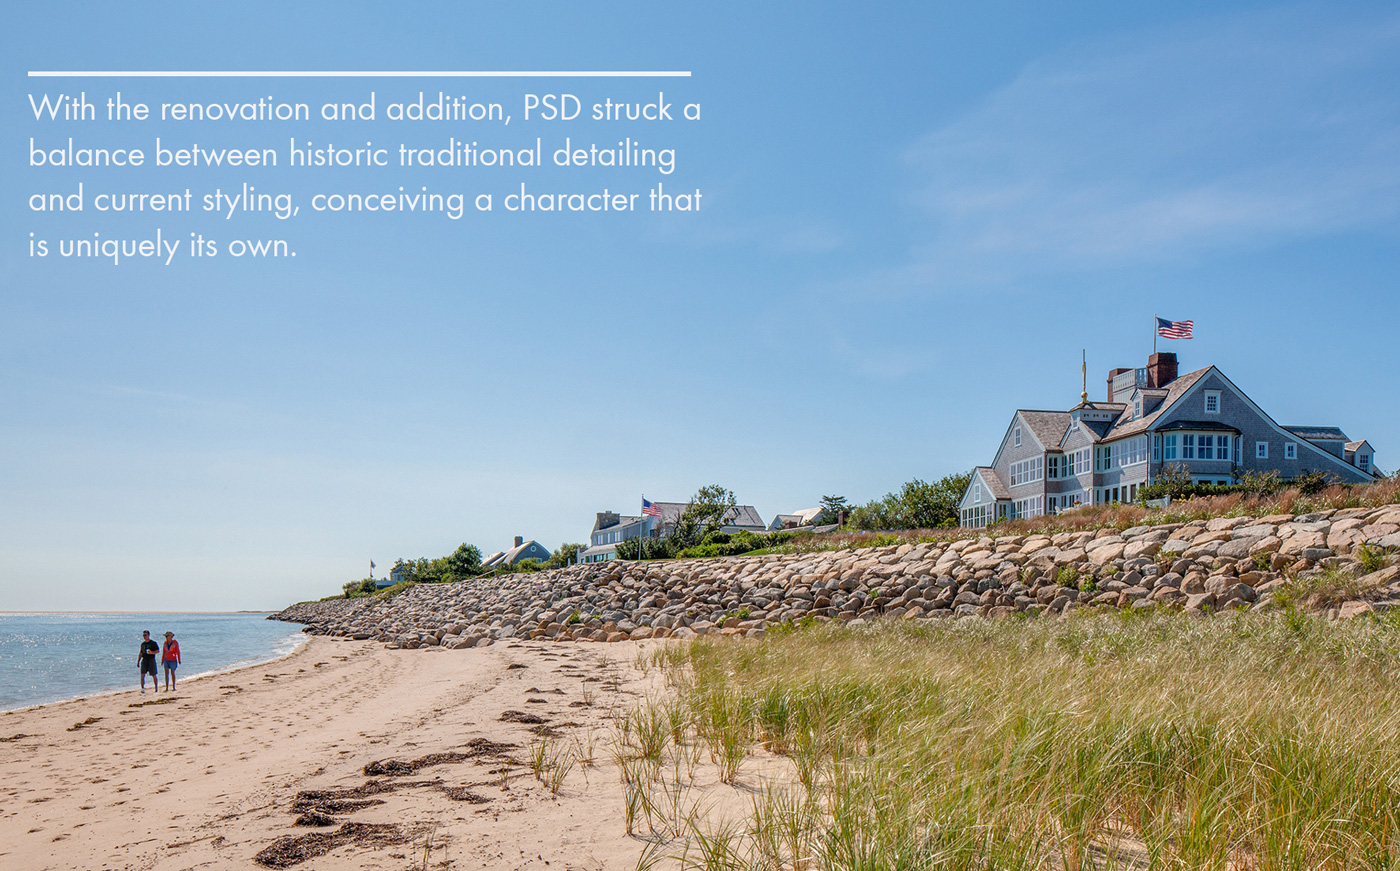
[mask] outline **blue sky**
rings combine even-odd
[[[1333,424],[1376,445],[1379,465],[1393,469],[1400,419],[1393,386],[1400,175],[1400,14],[1386,4],[885,4],[481,4],[34,4],[4,11],[3,203],[0,213],[0,609],[262,608],[331,593],[375,562],[444,554],[465,540],[493,552],[519,533],[549,545],[584,540],[596,510],[636,511],[640,497],[682,500],[702,484],[721,482],[766,516],[809,506],[829,492],[864,502],[914,477],[935,478],[987,461],[1014,407],[1067,407],[1078,399],[1080,350],[1086,348],[1095,397],[1109,367],[1141,364],[1151,349],[1151,315],[1196,320],[1197,339],[1173,344],[1186,370],[1214,363],[1283,423]],[[471,136],[511,142],[632,138],[678,150],[675,174],[541,168],[531,187],[702,188],[703,211],[689,215],[300,216],[284,223],[268,216],[32,214],[25,203],[34,191],[184,189],[256,183],[262,191],[509,188],[520,176],[391,169],[331,173],[36,170],[25,165],[29,140],[283,146],[288,126],[36,124],[26,95],[78,90],[147,101],[278,98],[317,102],[444,91],[518,107],[525,92],[702,103],[700,123],[474,127]],[[689,80],[35,80],[30,69],[690,69]],[[109,265],[28,257],[27,237],[144,237],[156,230],[292,239],[295,261]],[[295,130],[306,139],[440,142],[459,128],[313,124]]]

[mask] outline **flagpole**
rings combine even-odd
[[[1158,317],[1154,312],[1153,321],[1153,354],[1157,354],[1157,323]]]

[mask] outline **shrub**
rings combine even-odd
[[[1056,573],[1055,579],[1055,583],[1060,586],[1078,589],[1081,577],[1079,569],[1073,565],[1066,565],[1059,568]]]
[[[1363,543],[1353,554],[1360,564],[1363,572],[1368,574],[1385,568],[1388,564],[1388,558],[1384,552]]]
[[[1291,482],[1303,496],[1313,496],[1319,494],[1328,487],[1339,480],[1329,473],[1305,471]]]
[[[1272,495],[1278,491],[1283,484],[1277,470],[1258,471],[1250,470],[1243,473],[1239,478],[1238,486],[1244,492],[1264,496]]]
[[[1183,464],[1170,464],[1155,473],[1152,483],[1138,490],[1139,502],[1164,498],[1179,499],[1191,494],[1196,486],[1187,467]]]
[[[971,479],[971,472],[947,476],[934,482],[927,482],[917,479],[905,483],[897,493],[888,493],[883,497],[853,509],[848,524],[854,528],[873,530],[950,528],[958,526],[958,507]]]

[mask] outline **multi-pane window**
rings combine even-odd
[[[1199,433],[1174,433],[1161,435],[1161,461],[1168,462],[1178,460],[1230,460],[1233,452],[1231,436]],[[1154,459],[1158,458],[1154,449]]]
[[[1178,459],[1179,445],[1180,438],[1178,434],[1167,434],[1162,437],[1163,441],[1162,450],[1162,461],[1173,461]]]
[[[1043,468],[1043,457],[1035,457],[1011,464],[1010,469],[1011,486],[1014,486],[1041,480]]]
[[[1284,458],[1287,460],[1297,460],[1297,444],[1294,442],[1286,442],[1284,445]]]
[[[1022,442],[1021,435],[1021,430],[1020,426],[1015,426],[1013,434],[1013,443],[1015,447],[1020,447]]]
[[[1010,516],[1012,518],[1027,518],[1039,516],[1042,512],[1042,496],[1036,496],[1025,499],[1015,501],[1012,505]]]
[[[1268,459],[1268,441],[1257,441],[1255,455],[1257,459]]]
[[[1363,471],[1369,472],[1370,468],[1370,456],[1367,454],[1358,454],[1357,459],[1358,467]]]
[[[1111,452],[1110,447],[1095,447],[1095,461],[1096,471],[1108,471],[1111,467]]]
[[[1087,448],[1069,453],[1049,455],[1046,459],[1046,479],[1065,479],[1091,471],[1091,450]]]
[[[1110,447],[1110,467],[1123,467],[1135,465],[1147,461],[1147,440],[1146,436],[1138,436],[1113,443]]]
[[[1087,491],[1080,491],[1072,493],[1060,494],[1056,496],[1050,496],[1047,505],[1051,513],[1057,513],[1085,503],[1089,495]]]
[[[1221,391],[1217,390],[1206,390],[1204,393],[1204,412],[1208,414],[1217,414],[1220,412],[1221,398]]]
[[[1216,438],[1216,458],[1219,460],[1231,460],[1231,438],[1227,435],[1218,435]]]

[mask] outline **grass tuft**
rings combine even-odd
[[[623,773],[661,816],[653,830],[686,840],[681,866],[708,869],[1020,868],[1365,869],[1400,865],[1400,618],[1330,622],[1287,606],[1278,612],[1190,619],[1177,614],[1095,615],[1017,623],[967,621],[888,625],[857,633],[818,627],[743,645],[701,640],[660,653],[657,661],[691,716],[692,728],[729,784],[757,742],[790,762],[788,776],[749,790],[752,805],[741,824],[712,826],[694,802],[685,802],[680,763],[672,779],[639,751],[634,716],[632,773]]]

